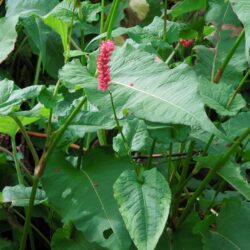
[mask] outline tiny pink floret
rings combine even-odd
[[[184,47],[188,47],[193,44],[194,41],[193,40],[189,40],[181,39],[180,42]]]
[[[110,60],[110,57],[115,47],[115,43],[111,40],[106,40],[108,41],[102,41],[100,45],[100,51],[97,60],[98,79],[99,83],[98,88],[99,90],[104,91],[109,87],[111,83],[110,68],[109,64]]]

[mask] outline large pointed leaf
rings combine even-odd
[[[234,11],[235,11],[237,15],[242,22],[244,26],[246,34],[246,56],[249,63],[250,63],[250,14],[249,16],[250,10],[250,1],[248,0],[230,0],[231,3]]]
[[[156,168],[142,172],[143,183],[138,181],[135,171],[131,170],[124,171],[114,184],[114,195],[119,205],[119,209],[132,239],[139,250],[153,250],[156,246],[159,239],[165,226],[169,211],[171,200],[171,193],[168,184],[162,175],[161,175]]]
[[[82,171],[76,169],[68,162],[64,159],[64,155],[58,153],[54,153],[49,160],[42,181],[45,190],[51,204],[59,213],[62,216],[64,223],[73,222],[78,230],[84,233],[86,239],[90,242],[96,242],[103,247],[114,250],[124,250],[129,249],[131,241],[118,210],[117,204],[113,197],[113,193],[112,188],[113,184],[123,170],[130,166],[127,158],[120,159],[114,158],[110,151],[104,151],[97,150],[87,155],[85,155],[83,169]]]
[[[155,122],[178,124],[188,125],[194,127],[202,128],[213,133],[218,133],[214,126],[208,118],[204,110],[203,104],[197,92],[198,80],[194,72],[188,66],[183,64],[174,69],[168,69],[164,63],[158,62],[154,56],[146,52],[136,49],[129,45],[126,45],[120,48],[117,48],[112,57],[111,65],[112,85],[110,88],[113,93],[116,111],[119,113],[126,108],[131,113],[140,118]],[[60,79],[65,82],[66,86],[70,88],[76,88],[85,87],[90,101],[97,105],[101,110],[107,114],[111,114],[112,110],[110,102],[110,98],[107,92],[104,93],[97,90],[98,83],[96,78],[92,77],[86,68],[82,67],[80,63],[75,61],[66,65],[60,73]]]

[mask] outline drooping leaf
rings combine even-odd
[[[131,242],[125,226],[119,213],[117,205],[113,197],[113,193],[112,188],[113,184],[123,170],[130,167],[128,158],[114,158],[113,154],[108,151],[95,150],[84,157],[83,168],[81,171],[74,168],[69,162],[64,159],[64,155],[55,152],[48,161],[46,170],[42,179],[42,183],[51,204],[59,213],[62,217],[64,223],[72,222],[78,230],[84,233],[84,235],[89,242],[95,242],[105,248],[117,250],[124,250],[129,249]]]
[[[48,2],[47,0],[23,0],[25,1],[17,0],[14,1],[10,0],[6,0],[6,17],[0,18],[0,31],[1,29],[0,44],[1,49],[0,52],[0,63],[6,59],[9,54],[14,48],[15,42],[17,38],[16,26],[19,20],[19,16],[26,17],[32,14],[37,14],[44,15],[54,7],[58,0],[52,0]]]
[[[152,55],[144,51],[136,50],[131,45],[126,45],[120,48],[117,48],[113,54],[111,64],[111,74],[113,83],[110,88],[113,94],[116,111],[119,114],[125,109],[137,117],[150,121],[162,123],[178,124],[182,124],[194,127],[198,127],[211,132],[219,134],[207,117],[201,100],[197,92],[198,80],[194,72],[187,66],[183,64],[173,69],[168,69],[162,62],[155,62],[156,58]],[[109,94],[97,90],[98,81],[79,63],[75,60],[65,66],[60,73],[60,78],[68,88],[78,89],[84,86],[90,101],[98,107],[103,113],[112,115],[112,111]]]
[[[0,44],[1,49],[0,52],[0,63],[4,61],[9,54],[14,48],[15,43],[17,38],[16,25],[18,21],[18,16],[12,16],[10,17],[4,17],[0,19],[0,31],[1,29]]]
[[[246,49],[245,47],[246,52],[246,56],[249,63],[250,63],[250,18],[249,14],[250,10],[250,2],[247,0],[230,0],[230,1],[232,5],[233,9],[243,24],[245,29],[246,37],[245,35],[246,41]]]
[[[17,105],[21,104],[23,101],[37,97],[43,88],[43,86],[32,86],[21,89],[13,90],[13,82],[9,80],[5,79],[1,81],[0,82],[0,113],[1,115],[5,115],[11,113]]]
[[[139,250],[153,250],[156,246],[159,239],[165,226],[169,211],[171,200],[171,192],[167,183],[163,176],[155,168],[142,173],[143,182],[138,181],[135,171],[131,170],[124,171],[114,184],[114,196],[118,203],[120,212],[132,239],[134,243]]]
[[[231,116],[236,115],[238,111],[244,107],[245,107],[246,103],[242,96],[238,93],[235,98],[231,104],[230,105],[229,101],[233,94],[234,89],[233,86],[227,85],[226,84],[222,82],[219,84],[215,84],[205,79],[201,79],[200,89],[200,93],[203,100],[209,107],[215,110],[219,115],[226,116]]]
[[[20,128],[19,127],[16,123],[12,118],[8,116],[4,116],[0,115],[0,133],[6,134],[12,137],[18,132]],[[29,124],[31,124],[39,119],[38,117],[33,117],[17,116],[18,118],[22,123],[25,126]]]
[[[207,1],[208,0],[184,0],[176,4],[172,9],[171,14],[173,17],[177,17],[186,13],[191,12],[196,10],[205,9],[206,9]]]
[[[12,187],[8,186],[5,187],[2,192],[3,198],[3,203],[11,203],[11,206],[24,206],[22,207],[28,206],[32,187],[25,187],[21,185],[17,185]],[[38,188],[35,199],[34,204],[37,205],[44,202],[46,199],[46,195],[44,191]]]
[[[35,17],[31,16],[33,17],[25,18],[22,23],[28,36],[29,42],[34,53],[38,55],[41,53],[41,57],[42,63],[46,71],[52,76],[56,78],[58,74],[58,70],[62,67],[63,63],[63,49],[61,41],[59,35],[51,30],[48,26],[44,24],[40,18]]]
[[[74,2],[70,0],[65,0],[61,2],[54,8],[54,9],[43,18],[45,24],[49,26],[60,35],[62,42],[64,50],[65,51],[67,51],[67,46],[68,40],[67,42],[68,36],[68,30],[74,14],[73,9],[74,11]]]

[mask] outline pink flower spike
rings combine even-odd
[[[99,90],[104,91],[109,87],[111,83],[110,68],[109,64],[108,64],[110,61],[110,57],[115,47],[115,43],[111,40],[106,40],[108,41],[102,41],[100,45],[100,51],[97,60],[98,79],[99,83],[98,88]]]
[[[180,42],[184,47],[188,47],[194,43],[194,41],[193,40],[189,40],[181,39]]]

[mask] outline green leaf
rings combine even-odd
[[[209,231],[203,234],[204,249],[207,250],[213,249],[218,250],[222,249],[233,250],[240,250],[240,249],[244,250],[249,248],[249,236],[250,232],[249,228],[250,218],[249,213],[250,215],[250,207],[249,202],[242,201],[234,199],[226,200],[226,201],[220,212],[218,217],[216,220],[216,229],[213,231]],[[238,228],[238,231],[233,229]]]
[[[0,41],[0,49],[1,47],[0,54],[0,63],[4,61],[14,48],[15,43],[17,38],[17,33],[15,28],[18,21],[18,16],[13,16],[9,17],[4,17],[0,19],[0,28],[1,32]]]
[[[169,211],[171,200],[171,192],[167,183],[163,176],[155,168],[150,170],[145,171],[142,173],[143,183],[139,182],[134,170],[130,170],[124,171],[114,184],[114,195],[119,205],[119,209],[127,228],[134,243],[139,250],[153,250],[156,246],[159,239],[165,226]]]
[[[13,82],[9,80],[5,79],[1,81],[0,82],[0,113],[1,115],[5,115],[11,113],[14,109],[17,106],[23,102],[23,101],[37,97],[40,93],[43,88],[43,86],[32,86],[21,89],[13,90]]]
[[[200,221],[200,220],[199,216],[195,213],[191,213],[188,217],[180,227],[174,232],[173,237],[172,249],[174,250],[187,249],[198,250],[202,249],[202,246],[201,237],[193,232],[193,229],[196,223]]]
[[[35,13],[37,14],[44,15],[53,8],[58,1],[56,0],[52,0],[48,2],[47,0],[16,0],[14,1],[10,0],[6,0],[6,17],[0,18],[0,28],[1,32],[0,41],[0,63],[5,60],[14,48],[15,43],[17,38],[16,26],[18,22],[20,16],[25,17]]]
[[[14,245],[13,242],[5,240],[0,238],[0,250],[11,250],[16,249],[17,246]]]
[[[112,56],[111,67],[112,84],[110,88],[113,94],[115,106],[117,113],[121,113],[125,109],[137,117],[154,122],[176,124],[181,124],[203,129],[213,133],[220,134],[208,118],[204,110],[203,104],[197,92],[198,80],[194,72],[186,65],[182,64],[176,68],[169,70],[163,62],[156,62],[156,58],[152,55],[146,52],[136,49],[129,45],[124,46],[116,49]],[[60,79],[67,87],[72,89],[84,87],[88,96],[90,101],[106,114],[112,116],[112,110],[110,102],[110,96],[105,92],[97,91],[98,80],[88,73],[87,69],[81,66],[80,62],[74,61],[65,66],[59,74]]]
[[[130,120],[124,125],[122,130],[125,137],[126,141],[128,144],[131,151],[148,152],[149,152],[151,145],[153,141],[149,136],[145,122],[143,120],[133,119],[134,120]],[[113,140],[113,147],[115,151],[120,153],[122,155],[127,155],[127,152],[125,148],[123,140],[121,135],[119,133]]]
[[[60,35],[62,42],[64,50],[65,51],[67,51],[68,35],[68,30],[71,23],[72,17],[75,14],[73,13],[74,7],[74,2],[70,0],[64,0],[64,1],[60,3],[49,13],[43,18],[45,24],[49,26]]]
[[[218,171],[218,175],[221,177],[240,193],[242,195],[247,199],[250,200],[250,186],[245,176],[245,175],[242,174],[242,170],[240,166],[235,163],[231,161],[229,161],[224,164],[224,166]],[[214,167],[221,157],[221,153],[220,155],[210,155],[206,157],[203,157],[197,158],[197,161],[204,166],[210,168],[210,169]]]
[[[0,133],[6,134],[12,137],[18,132],[20,128],[19,127],[16,123],[12,118],[8,116],[4,116],[0,115]],[[19,115],[17,116],[20,121],[21,121],[24,126],[31,124],[39,119],[38,117],[31,117],[19,116]]]
[[[241,135],[249,126],[250,116],[250,112],[243,112],[239,114],[238,114],[222,124],[223,128],[230,139],[232,139],[236,137]]]
[[[13,16],[17,15],[19,16],[21,15],[22,17],[26,16],[33,14],[44,15],[50,11],[58,2],[58,0],[49,0],[51,1],[43,0],[17,0],[13,1],[11,0],[7,0],[6,3],[6,10],[7,8],[6,16]]]
[[[250,18],[249,14],[250,10],[250,1],[246,0],[230,0],[230,1],[232,5],[233,9],[241,21],[243,23],[246,35],[245,37],[246,39],[246,56],[249,63],[250,63]]]
[[[232,116],[236,115],[239,110],[246,106],[246,102],[240,94],[237,94],[234,100],[229,107],[228,102],[233,93],[234,89],[232,86],[226,85],[226,84],[222,82],[219,84],[215,84],[205,79],[201,79],[200,89],[200,93],[203,100],[209,107],[215,110],[219,115],[224,116]]]
[[[89,242],[96,242],[103,247],[116,250],[124,250],[129,249],[131,242],[125,226],[119,213],[118,208],[113,196],[112,185],[124,169],[130,167],[128,158],[114,158],[112,153],[108,151],[95,150],[86,155],[83,162],[83,168],[81,171],[76,169],[68,162],[64,159],[64,155],[54,152],[48,161],[46,169],[42,179],[42,183],[50,202],[62,217],[64,223],[73,222],[77,230],[81,231]]]
[[[32,187],[25,187],[21,185],[17,185],[12,187],[8,186],[5,187],[2,192],[3,198],[3,203],[11,203],[11,206],[24,206],[22,207],[28,206]],[[36,194],[36,198],[35,199],[34,204],[37,205],[44,202],[46,199],[46,195],[44,191],[40,189],[38,189]]]
[[[45,25],[41,19],[33,16],[32,17],[26,18],[22,20],[22,23],[28,36],[29,42],[34,53],[38,55],[41,53],[41,57],[43,65],[46,70],[49,74],[55,78],[58,76],[58,71],[63,65],[64,60],[63,55],[63,47],[59,35],[51,30],[47,25]]]
[[[52,238],[51,245],[51,249],[54,250],[77,250],[81,249],[82,250],[100,250],[104,248],[99,247],[94,244],[87,242],[83,235],[78,231],[74,232],[72,237],[70,230],[67,228],[60,228],[58,229],[57,229]],[[75,230],[74,228],[71,230]]]
[[[186,13],[191,12],[196,10],[205,9],[206,9],[207,1],[208,0],[183,0],[173,7],[171,13],[173,17],[177,17]]]
[[[194,49],[197,53],[197,58],[196,62],[195,69],[198,75],[204,78],[205,76],[208,80],[213,81],[213,78],[225,59],[227,55],[231,49],[238,35],[238,33],[242,28],[237,26],[227,25],[220,33],[220,39],[217,38],[216,35],[210,36],[209,39],[213,46],[218,48],[209,48],[203,45],[199,45],[194,47]],[[235,86],[239,83],[243,76],[242,72],[246,69],[247,63],[245,56],[245,50],[244,41],[242,41],[231,59],[222,76],[220,81],[230,85]]]

